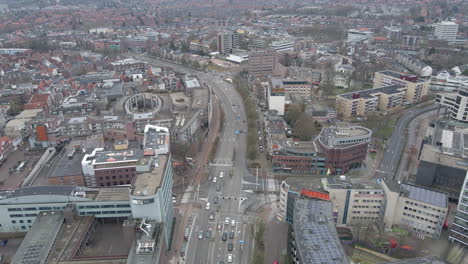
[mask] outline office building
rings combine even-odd
[[[341,174],[346,173],[353,169],[360,168],[367,155],[368,149],[368,145],[371,139],[372,131],[366,128],[358,126],[352,126],[346,123],[340,122],[335,125],[325,128],[323,128],[317,139],[317,142],[321,149],[325,158],[325,166],[333,173],[337,173]]]
[[[316,144],[312,141],[294,141],[290,139],[283,139],[272,142],[272,170],[275,172],[284,172],[296,174],[308,174],[313,173],[320,174],[324,174],[328,171],[325,166],[325,158]]]
[[[268,86],[267,91],[267,99],[268,109],[271,110],[275,110],[279,116],[283,116],[285,111],[285,89],[283,83],[281,80],[272,78],[270,82],[271,84]]]
[[[402,38],[402,29],[401,27],[393,26],[385,26],[384,29],[387,38],[393,41],[400,41]]]
[[[269,77],[277,75],[278,60],[278,56],[275,50],[271,50],[254,51],[249,54],[249,74],[259,78]]]
[[[341,264],[349,263],[349,261],[339,239],[335,226],[335,223],[332,211],[332,202],[324,200],[306,197],[302,196],[295,200],[294,213],[294,221],[291,233],[292,238],[291,245],[292,254],[294,263],[308,264],[323,263],[330,263]]]
[[[386,230],[390,230],[395,227],[402,227],[407,229],[421,239],[423,239],[427,236],[437,239],[439,238],[448,213],[448,203],[447,194],[412,185],[379,179],[377,181],[384,193],[384,201],[380,215]]]
[[[348,176],[340,175],[342,176],[328,177],[323,180],[323,188],[329,193],[330,199],[333,205],[333,212],[336,219],[336,225],[344,227],[348,226],[352,226],[356,224],[364,224],[377,223],[381,220],[380,215],[381,208],[384,202],[384,197],[383,192],[379,185],[375,182],[370,181],[365,183],[353,183]]]
[[[468,87],[461,87],[457,93],[439,93],[436,98],[436,102],[442,106],[446,106],[448,117],[458,122],[464,123],[468,123]]]
[[[459,26],[457,23],[449,21],[443,21],[435,24],[434,36],[438,39],[443,40],[445,40],[449,42],[455,42],[457,35]]]
[[[238,48],[239,48],[239,38],[240,38],[239,34],[235,31],[233,32],[223,32],[218,34],[217,37],[217,48],[219,53],[223,54],[227,54],[232,53],[233,49]]]
[[[419,158],[419,163],[416,174],[416,179],[415,183],[420,186],[431,188],[431,189],[447,193],[449,200],[453,201],[457,201],[460,195],[460,189],[463,184],[468,169],[468,165],[466,162],[466,158],[468,146],[468,141],[464,141],[467,135],[466,128],[462,125],[457,126],[451,121],[438,120],[428,127],[426,134],[428,138],[421,147]]]
[[[372,32],[367,29],[349,29],[347,35],[347,43],[354,44],[371,38],[374,36],[373,32]]]
[[[293,41],[289,41],[285,40],[283,41],[273,41],[270,46],[273,49],[278,52],[287,52],[292,51],[294,50],[295,42]]]
[[[414,76],[410,76],[396,72],[390,71],[381,71],[375,73],[374,80],[374,87],[382,87],[392,85],[398,85],[404,88],[405,93],[404,102],[412,103],[416,103],[420,102],[423,98],[427,96],[430,80],[421,78]],[[432,73],[432,69],[430,72]]]
[[[456,214],[449,233],[449,241],[461,243],[464,247],[468,247],[468,173],[467,173],[460,193],[459,202],[457,208]]]
[[[445,92],[455,92],[459,90],[463,87],[468,87],[468,76],[459,75],[457,76],[452,76],[449,72],[445,71],[441,71],[443,72],[439,72],[436,76],[431,76],[430,81],[430,89],[434,91]]]

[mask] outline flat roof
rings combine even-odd
[[[0,199],[21,197],[25,196],[36,195],[63,195],[68,196],[72,194],[72,192],[78,187],[70,186],[53,185],[49,186],[37,186],[33,187],[19,188],[13,191],[9,191],[1,192],[0,195]]]
[[[145,156],[147,151],[152,150],[157,154],[164,154],[169,152],[169,133],[167,128],[147,125],[144,132],[144,142]]]
[[[31,228],[16,252],[11,262],[13,264],[23,264],[30,263],[39,264],[46,263],[47,258],[57,236],[65,217],[61,211],[54,211],[52,212],[41,212],[36,218]]]
[[[85,154],[80,150],[75,150],[75,152],[72,156],[68,156],[69,152],[74,150],[69,149],[65,149],[62,153],[58,161],[55,165],[54,169],[51,174],[48,175],[48,177],[55,177],[72,176],[83,175],[83,172],[81,162]]]
[[[129,187],[125,186],[121,187],[117,187],[101,188],[97,189],[98,191],[95,197],[94,196],[94,200],[99,201],[104,201],[102,202],[109,201],[128,201],[130,200],[129,195],[130,191]]]
[[[290,177],[284,180],[285,184],[289,185],[289,189],[290,191],[299,193],[302,189],[307,189],[313,191],[327,192],[326,191],[322,183],[322,178],[306,177]]]
[[[294,215],[294,221],[293,226],[295,239],[301,263],[349,263],[346,255],[338,237],[332,213],[332,202],[315,199],[300,198],[295,200]]]
[[[452,152],[446,151],[440,147],[428,144],[424,144],[421,151],[420,160],[436,164],[440,164],[446,166],[460,169],[464,170],[468,170],[468,163],[465,158],[459,155],[454,155]]]
[[[352,99],[356,99],[356,100],[362,98],[367,99],[376,98],[375,94],[382,93],[389,95],[401,93],[403,93],[405,88],[399,85],[388,85],[390,86],[386,86],[378,88],[374,88],[347,93],[337,95],[344,98],[352,100]],[[358,98],[354,98],[352,97],[356,95],[360,95],[359,96]]]
[[[155,158],[155,164],[159,164],[155,168],[148,172],[137,174],[134,181],[131,195],[136,196],[143,196],[152,195],[156,194],[159,187],[161,186],[168,161],[168,155],[157,155]]]
[[[387,70],[385,71],[380,71],[379,73],[404,81],[415,83],[420,83],[429,81],[418,77],[417,76],[415,80],[407,79],[401,79],[402,78],[400,77],[406,76],[411,77],[409,76],[398,72],[392,71]]]
[[[124,150],[122,151],[110,151],[96,152],[96,153],[93,164],[100,163],[116,162],[127,161],[138,161],[141,156],[142,158],[143,154],[144,153],[140,150]]]
[[[439,207],[446,208],[447,208],[447,194],[412,185],[406,184],[402,184],[401,183],[400,188],[408,192],[408,197],[411,199],[422,202],[434,205]]]

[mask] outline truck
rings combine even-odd
[[[188,241],[190,234],[190,227],[187,227],[184,232],[184,240],[187,241]]]

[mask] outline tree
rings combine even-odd
[[[463,75],[468,76],[468,69],[467,69],[463,71],[462,74]]]
[[[174,41],[171,41],[169,47],[170,45],[171,50],[175,50],[174,51],[177,49],[175,45]]]
[[[181,49],[181,51],[185,53],[189,51],[189,46],[188,42],[184,42],[186,41],[182,42]]]
[[[300,117],[298,118],[294,124],[293,129],[293,134],[302,141],[307,141],[311,140],[316,131],[316,127],[314,123],[309,116],[305,113],[301,113]]]
[[[302,112],[299,105],[290,105],[285,115],[285,118],[289,125],[294,125],[299,118]]]

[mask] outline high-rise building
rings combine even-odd
[[[459,26],[457,23],[449,21],[444,21],[437,23],[435,27],[434,35],[437,39],[444,40],[451,42],[455,42],[457,35]]]
[[[446,106],[449,117],[459,122],[468,123],[468,87],[463,87],[456,93],[442,93],[438,94],[436,98],[436,102],[443,106]]]
[[[460,193],[459,204],[458,202],[457,211],[452,226],[449,233],[449,240],[453,242],[457,242],[463,244],[464,246],[468,246],[468,172],[465,178],[463,186]]]
[[[233,32],[223,32],[218,34],[217,39],[217,48],[219,52],[219,53],[224,54],[231,53],[233,49],[238,48],[239,48],[240,44],[240,38],[239,34],[235,31]]]
[[[249,54],[249,71],[250,75],[261,78],[262,77],[274,76],[276,73],[278,65],[278,56],[276,50],[271,50],[254,51]]]

